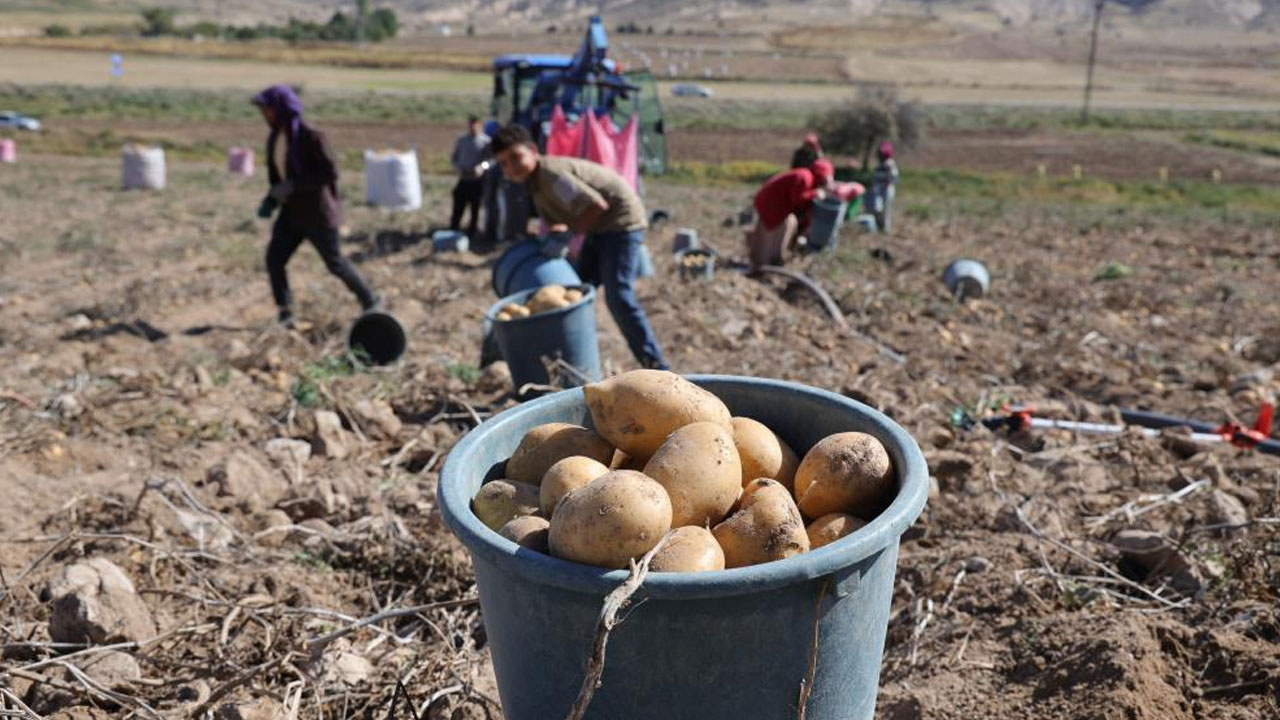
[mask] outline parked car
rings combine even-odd
[[[687,97],[710,98],[714,97],[714,93],[712,89],[702,85],[692,84],[679,84],[672,87],[671,91],[674,96],[681,97]]]
[[[12,128],[22,130],[39,131],[42,127],[40,121],[34,118],[24,116],[12,111],[0,111],[0,128]]]

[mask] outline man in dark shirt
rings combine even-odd
[[[637,361],[645,368],[667,369],[655,335],[635,294],[634,283],[639,271],[641,249],[647,227],[647,213],[639,197],[616,171],[586,159],[542,156],[526,128],[509,124],[497,133],[491,143],[492,152],[507,179],[525,185],[540,217],[557,230],[568,231],[586,238],[576,264],[585,282],[604,285],[606,303]]]
[[[259,209],[259,216],[266,219],[279,207],[266,255],[266,263],[280,323],[292,327],[291,296],[284,267],[303,240],[309,240],[320,254],[330,272],[342,280],[358,300],[363,310],[374,308],[380,302],[340,250],[339,238],[343,209],[337,186],[337,171],[332,153],[323,134],[302,121],[302,103],[290,87],[278,85],[263,90],[251,100],[258,107],[271,130],[267,143],[266,154],[270,191]]]
[[[479,117],[473,115],[469,117],[468,132],[457,139],[451,157],[451,164],[459,176],[453,191],[453,204],[450,222],[450,229],[459,230],[464,212],[470,208],[468,235],[476,239],[481,199],[484,193],[486,173],[490,165],[489,147],[490,139],[483,131]]]

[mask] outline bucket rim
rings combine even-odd
[[[789,381],[728,375],[698,374],[684,376],[689,380],[714,392],[717,385],[755,386],[806,394],[828,405],[862,415],[869,426],[863,429],[885,444],[898,474],[899,491],[889,506],[863,528],[829,545],[786,559],[747,567],[694,573],[652,573],[644,583],[644,595],[657,599],[701,599],[752,594],[828,576],[846,569],[897,544],[901,536],[923,510],[929,492],[929,469],[917,444],[903,428],[879,411],[839,394]],[[528,582],[601,597],[614,589],[627,577],[628,571],[593,567],[557,558],[520,547],[483,524],[471,510],[463,466],[472,449],[488,435],[518,422],[522,415],[541,412],[556,406],[585,410],[585,398],[580,387],[551,394],[500,413],[470,431],[447,456],[439,480],[437,495],[445,525],[460,539],[470,553],[498,566],[505,574],[518,576]]]
[[[595,292],[593,287],[585,283],[580,285],[564,286],[568,289],[578,289],[583,292],[583,296],[580,300],[565,307],[540,312],[527,317],[515,318],[505,321],[497,321],[496,316],[503,306],[515,302],[519,302],[529,297],[541,288],[536,288],[520,291],[502,298],[492,305],[485,313],[484,318],[493,323],[517,324],[538,319],[550,318],[568,313],[589,302],[594,302]]]

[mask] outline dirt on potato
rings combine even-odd
[[[116,161],[30,156],[0,175],[0,592],[1,684],[41,714],[96,706],[116,716],[148,708],[167,718],[209,709],[384,718],[399,679],[428,717],[500,717],[469,560],[441,523],[433,492],[443,456],[475,423],[513,403],[499,373],[478,368],[482,314],[493,301],[488,269],[497,254],[434,254],[426,238],[448,212],[448,178],[428,178],[423,212],[392,216],[352,203],[346,251],[406,327],[411,345],[402,363],[382,370],[353,367],[340,352],[357,304],[305,245],[290,263],[300,329],[277,328],[262,261],[268,226],[253,218],[264,184],[230,178],[217,166],[171,163],[168,191],[122,194]],[[1277,389],[1274,290],[1280,250],[1273,223],[1250,224],[1226,215],[1177,220],[1083,208],[1073,213],[1009,207],[997,214],[902,216],[891,239],[845,233],[837,252],[798,263],[832,294],[852,330],[839,332],[805,290],[720,268],[712,281],[683,282],[670,258],[671,225],[649,233],[658,275],[640,282],[639,293],[675,369],[790,379],[843,393],[889,414],[919,440],[936,485],[924,514],[903,539],[881,680],[880,718],[1273,718],[1280,712],[1280,519],[1280,459],[1223,445],[1195,450],[1168,438],[1045,432],[1011,437],[952,424],[956,407],[982,416],[1010,403],[1035,403],[1045,416],[1106,422],[1113,407],[1141,407],[1207,421],[1249,423]],[[159,638],[122,647],[139,662],[140,676],[106,693],[50,659],[79,648],[51,646],[52,603],[42,590],[75,563],[105,557],[125,572],[158,628]],[[750,193],[651,182],[649,199],[726,256],[741,255],[740,229],[722,226]],[[993,276],[988,297],[956,305],[939,281],[945,264],[959,255],[983,259]],[[1124,531],[1146,531],[1167,545],[1168,567],[1149,568],[1117,548]],[[606,373],[636,366],[601,302],[598,317]],[[346,197],[360,198],[359,178],[346,177]],[[890,262],[871,258],[871,247],[889,250]],[[341,431],[316,418],[336,412]],[[1117,262],[1132,273],[1099,273]]]

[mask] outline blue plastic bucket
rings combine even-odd
[[[981,298],[988,292],[990,279],[988,271],[981,262],[970,259],[959,259],[952,262],[944,272],[943,280],[946,286],[956,300],[961,301],[972,298]]]
[[[901,535],[922,511],[928,492],[928,469],[916,443],[887,416],[841,395],[783,381],[724,376],[693,376],[689,378],[719,396],[734,414],[763,421],[800,453],[831,433],[855,430],[870,433],[884,443],[894,463],[899,490],[888,508],[861,530],[822,548],[783,561],[724,571],[649,575],[622,622],[611,634],[602,682],[586,716],[598,720],[768,720],[797,717],[796,705],[812,654],[817,664],[806,716],[818,720],[872,720]],[[481,607],[506,720],[542,720],[565,717],[582,683],[603,598],[623,581],[628,573],[580,565],[521,548],[484,526],[470,510],[470,501],[484,480],[500,476],[505,462],[531,427],[550,422],[591,423],[580,388],[556,393],[501,413],[473,430],[449,453],[439,482],[438,499],[446,525],[461,539],[473,558]]]
[[[538,243],[532,239],[515,244],[502,254],[494,265],[491,278],[493,288],[498,297],[504,297],[526,290],[536,289],[546,285],[557,284],[567,287],[581,285],[581,279],[570,263],[565,258],[547,258],[542,255]]]
[[[810,224],[808,234],[808,248],[815,250],[820,250],[836,244],[840,226],[845,216],[845,202],[836,197],[825,197],[814,201],[810,213]]]
[[[561,359],[591,381],[599,380],[601,374],[595,322],[594,288],[570,284],[582,290],[584,298],[569,307],[546,311],[522,318],[497,322],[496,317],[503,307],[511,303],[525,304],[536,289],[523,291],[505,297],[493,305],[485,315],[486,325],[491,326],[498,348],[511,371],[514,387],[518,389],[526,384],[549,384],[550,380],[543,357]],[[572,373],[564,373],[561,378],[562,384],[571,386],[581,384],[581,379]]]
[[[674,235],[672,245],[672,254],[677,255],[684,251],[701,247],[697,230],[693,228],[679,228]]]

